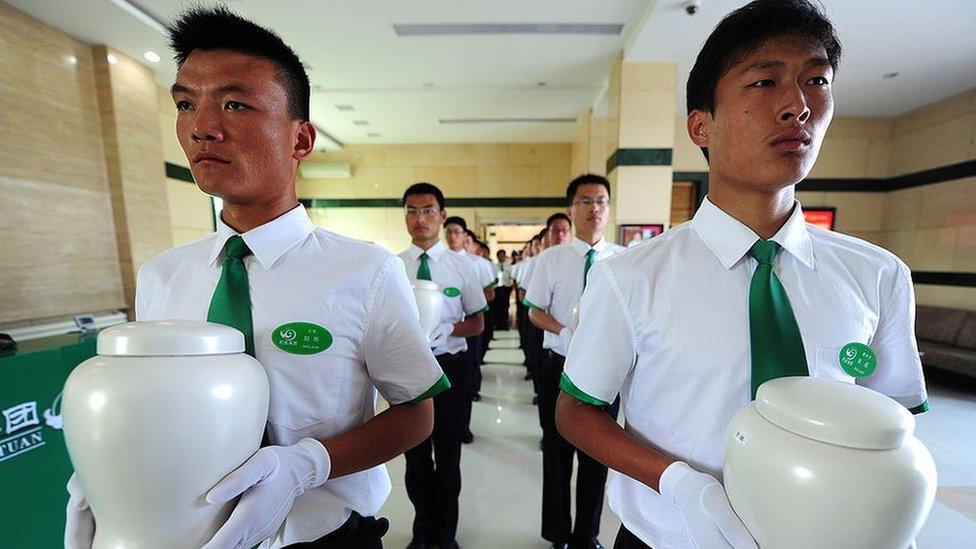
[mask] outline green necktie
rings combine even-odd
[[[253,327],[247,270],[242,259],[252,253],[240,235],[235,235],[226,242],[221,275],[213,294],[209,309],[207,321],[234,327],[244,334],[246,354],[255,357],[253,335]]]
[[[432,280],[428,261],[429,257],[427,253],[423,252],[419,257],[420,263],[417,274],[417,280],[425,280],[429,281]]]
[[[766,381],[787,376],[807,376],[808,371],[802,338],[785,289],[773,269],[773,261],[780,248],[778,243],[766,240],[758,240],[748,253],[759,262],[751,282],[749,300],[752,376],[751,393],[754,400],[759,386]]]
[[[584,289],[586,285],[588,272],[595,262],[596,250],[592,248],[587,251],[585,260],[584,271]]]

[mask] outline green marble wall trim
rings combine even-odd
[[[191,172],[189,168],[175,164],[164,162],[166,177],[183,181],[190,183],[195,183]]]
[[[619,166],[670,166],[672,162],[673,151],[669,148],[625,148],[617,149],[608,159],[606,165],[606,173],[609,174]]]

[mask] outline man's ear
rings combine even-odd
[[[692,142],[700,148],[708,148],[708,135],[710,115],[704,111],[696,109],[689,113],[686,121],[688,134]]]
[[[293,150],[293,157],[295,160],[302,161],[308,158],[314,151],[314,145],[316,138],[316,131],[312,123],[307,121],[299,123],[298,131]]]

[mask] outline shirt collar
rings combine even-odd
[[[240,235],[262,267],[269,269],[286,252],[314,231],[315,226],[309,217],[303,205],[299,205],[271,221],[250,230]],[[238,233],[230,227],[218,215],[217,222],[217,238],[211,251],[210,258],[210,265],[214,266],[220,257],[227,240]]]
[[[570,242],[573,249],[577,251],[581,256],[585,256],[590,249],[594,249],[598,254],[606,248],[607,244],[606,239],[602,238],[592,246],[581,239],[577,236],[574,235]]]
[[[727,270],[740,261],[760,237],[752,230],[716,206],[706,197],[693,219],[692,227]],[[815,264],[812,243],[808,232],[800,203],[795,201],[795,206],[788,220],[771,239],[776,242],[808,268],[813,269]]]
[[[419,261],[420,255],[426,252],[431,259],[435,259],[449,250],[442,240],[438,240],[431,248],[424,250],[415,244],[413,244],[408,248],[409,256],[415,261]]]

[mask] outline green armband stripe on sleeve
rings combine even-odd
[[[528,306],[526,307],[534,308],[540,310],[544,310],[543,308],[530,302],[527,298],[523,298],[523,305]]]
[[[578,400],[584,403],[596,406],[608,406],[608,403],[587,394],[578,388],[570,379],[565,372],[563,372],[560,379],[559,386],[561,391]]]
[[[433,397],[447,390],[452,386],[445,374],[442,375],[429,389],[419,396],[407,402],[409,404],[416,404],[425,400]]]
[[[486,304],[483,308],[475,312],[474,314],[489,312],[490,310],[490,306]]]
[[[915,415],[929,411],[930,407],[928,398],[919,405],[909,409],[909,412]]]
[[[495,287],[498,283],[498,279],[496,278],[489,283],[483,287],[483,289],[487,289]]]

